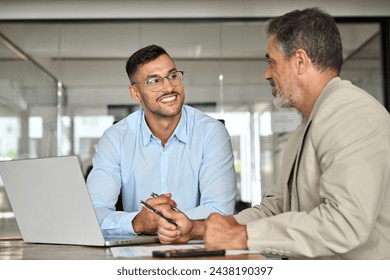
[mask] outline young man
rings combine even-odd
[[[286,147],[280,174],[277,183],[265,195],[261,203],[234,216],[223,217],[212,213],[206,221],[199,220],[191,221],[185,215],[167,210],[162,211],[166,216],[175,220],[179,227],[172,226],[160,218],[158,232],[161,243],[185,242],[192,238],[204,238],[206,248],[248,249],[282,257],[307,258],[376,259],[390,259],[390,117],[386,109],[369,94],[339,77],[343,60],[341,38],[336,24],[331,16],[316,8],[293,11],[270,21],[268,25],[268,48],[266,56],[269,64],[264,77],[271,83],[275,104],[281,107],[294,107],[303,114],[303,122],[292,135]]]
[[[183,81],[183,72],[178,70],[172,59],[164,49],[155,45],[151,45],[137,51],[127,60],[126,69],[131,84],[129,88],[131,97],[143,107],[108,129],[99,141],[93,161],[93,168],[88,177],[87,184],[102,230],[107,234],[132,234],[157,232],[158,215],[141,206],[140,201],[144,201],[159,211],[177,207],[190,218],[197,219],[206,218],[210,213],[217,212],[224,215],[233,213],[236,194],[236,181],[230,136],[222,123],[191,107],[184,105],[185,95]],[[116,211],[115,205],[121,192],[124,211]],[[151,199],[151,192],[161,195]]]

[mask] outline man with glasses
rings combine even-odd
[[[217,212],[224,215],[233,213],[236,194],[236,181],[230,136],[222,123],[199,111],[184,104],[185,96],[183,81],[183,71],[179,71],[172,59],[164,49],[154,44],[136,51],[127,61],[126,71],[131,83],[129,89],[131,97],[140,104],[141,108],[109,128],[100,139],[93,160],[93,168],[88,177],[87,184],[102,229],[105,234],[132,234],[156,232],[158,215],[147,209],[141,207],[140,201],[145,199],[147,204],[160,211],[164,209],[178,208],[189,217],[196,219],[206,218],[210,213]],[[124,211],[117,211],[115,204],[121,194]],[[158,196],[151,197],[151,193],[158,193]]]

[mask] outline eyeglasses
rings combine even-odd
[[[164,83],[164,79],[167,78],[170,84],[174,87],[178,86],[182,84],[183,80],[184,71],[175,71],[170,73],[166,76],[162,77],[158,75],[147,78],[145,81],[139,83],[137,82],[133,82],[132,85],[142,83],[147,85],[150,90],[155,92],[160,91],[162,90]]]

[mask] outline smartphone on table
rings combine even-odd
[[[212,256],[220,256],[225,255],[225,250],[209,250],[202,248],[197,248],[195,249],[173,249],[167,250],[153,251],[152,253],[153,257],[167,258],[184,257],[191,257]]]

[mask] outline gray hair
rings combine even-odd
[[[308,55],[315,67],[321,71],[329,69],[336,70],[339,75],[343,62],[341,36],[333,17],[317,8],[308,8],[303,10],[296,10],[275,18],[268,21],[266,27],[266,32],[268,36],[275,35],[277,46],[287,59],[290,59],[297,49],[304,49]]]

